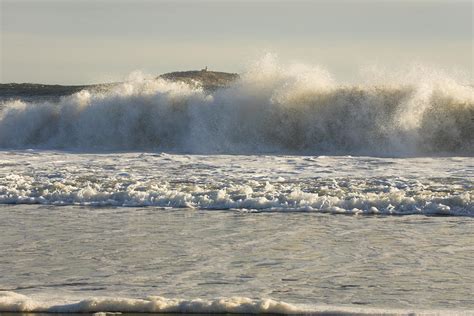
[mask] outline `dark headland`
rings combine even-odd
[[[217,72],[204,69],[200,71],[191,71],[173,72],[164,74],[157,77],[172,81],[179,81],[184,82],[191,85],[201,85],[204,89],[209,90],[214,90],[220,88],[225,87],[229,85],[234,81],[239,78],[239,75],[235,73]]]
[[[30,99],[37,98],[52,99],[72,94],[85,89],[94,90],[105,90],[121,83],[118,83],[110,83],[87,85],[53,85],[29,83],[12,83],[0,84],[0,101],[6,99],[15,98]],[[193,86],[201,86],[208,91],[212,91],[229,85],[234,81],[239,78],[238,74],[234,73],[218,72],[205,69],[198,71],[185,71],[165,73],[156,77],[177,82],[184,82]]]

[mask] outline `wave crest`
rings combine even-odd
[[[170,299],[158,296],[151,296],[142,299],[113,297],[105,298],[91,298],[79,301],[56,302],[50,296],[40,301],[24,295],[8,291],[0,291],[0,312],[36,312],[59,313],[92,313],[96,316],[104,316],[114,312],[143,313],[179,313],[184,314],[188,313],[217,314],[259,314],[308,315],[381,315],[407,314],[420,315],[442,315],[447,311],[420,311],[349,306],[344,307],[319,305],[295,305],[271,299],[254,299],[243,297],[220,298],[208,300],[204,299],[195,299],[187,300],[174,298]]]
[[[387,80],[372,84],[353,86],[337,84],[328,72],[320,68],[298,65],[283,67],[271,59],[265,59],[248,70],[241,78],[228,88],[209,93],[200,88],[161,79],[153,80],[139,78],[101,92],[85,90],[55,102],[38,102],[8,101],[1,104],[0,121],[0,148],[38,148],[102,150],[152,150],[203,153],[236,153],[357,154],[406,156],[451,153],[472,155],[474,151],[474,89],[438,74],[432,78],[425,74],[415,80]]]

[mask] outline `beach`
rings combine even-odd
[[[471,116],[473,108],[472,88],[438,75],[421,82],[410,80],[353,86],[339,84],[314,69],[283,70],[268,59],[262,65],[239,76],[227,74],[229,81],[220,81],[217,74],[209,77],[221,86],[205,87],[180,76],[199,75],[204,71],[178,73],[174,79],[141,77],[111,85],[91,86],[63,96],[64,88],[44,87],[50,95],[36,95],[36,86],[22,85],[16,97],[8,96],[0,103],[0,254],[0,312],[39,313],[118,313],[359,314],[445,314],[468,315],[474,309],[472,264],[474,163]]]

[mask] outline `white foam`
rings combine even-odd
[[[66,185],[57,182],[39,183],[33,178],[13,176],[5,179],[11,183],[6,187],[0,187],[0,204],[37,204],[111,206],[148,206],[205,209],[218,209],[222,210],[233,209],[263,211],[299,211],[348,214],[357,215],[361,214],[386,215],[409,215],[413,214],[474,216],[474,208],[471,192],[461,192],[449,194],[439,194],[433,191],[420,188],[402,190],[392,189],[387,192],[364,192],[364,182],[358,190],[355,186],[349,193],[339,188],[327,192],[320,184],[314,183],[319,193],[304,192],[299,184],[288,185],[257,183],[254,188],[247,185],[235,185],[231,188],[209,189],[191,185],[177,186],[166,182],[158,184],[148,183],[114,183],[118,188],[113,188],[111,183],[97,183],[93,184],[73,183]]]
[[[299,65],[280,65],[275,59],[265,58],[252,67],[231,87],[208,94],[201,89],[163,80],[151,80],[134,76],[131,81],[105,91],[83,91],[72,96],[62,98],[58,103],[10,101],[3,104],[0,114],[0,148],[60,148],[89,150],[161,150],[200,153],[280,153],[317,154],[326,153],[406,156],[447,153],[474,154],[474,125],[471,120],[474,109],[474,92],[472,87],[463,85],[447,76],[435,71],[422,71],[417,68],[404,78],[395,79],[389,75],[380,77],[376,81],[355,86],[339,85],[327,71],[319,67]]]
[[[352,157],[319,157],[225,156],[196,156],[159,154],[71,154],[59,152],[21,151],[0,154],[0,165],[7,166],[0,171],[0,204],[86,205],[99,206],[147,206],[181,208],[287,212],[298,211],[352,214],[366,214],[405,215],[412,214],[474,216],[472,158],[446,158],[400,159]]]
[[[472,315],[473,311],[448,311],[444,310],[434,311],[372,308],[351,306],[345,307],[309,305],[296,305],[270,299],[254,299],[243,297],[220,298],[208,300],[204,299],[170,299],[158,296],[151,296],[142,299],[113,297],[107,298],[91,298],[78,301],[63,301],[59,303],[50,297],[40,300],[9,291],[0,291],[0,312],[39,312],[62,313],[98,313],[95,315],[108,315],[119,312],[152,313],[209,313],[222,314],[226,313],[239,314],[294,314],[317,315],[325,314],[338,315],[419,315]]]

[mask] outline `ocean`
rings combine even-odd
[[[400,80],[391,78],[360,84],[337,84],[325,71],[301,66],[285,69],[266,64],[250,70],[228,86],[210,90],[185,82],[140,77],[100,89],[86,87],[71,94],[23,95],[10,92],[0,97],[0,313],[124,313],[353,314],[474,314],[474,242],[474,89],[437,73]]]

